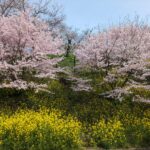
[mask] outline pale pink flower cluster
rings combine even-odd
[[[80,45],[76,51],[76,55],[79,61],[79,65],[83,67],[89,67],[94,68],[92,67],[99,68],[105,68],[111,66],[124,66],[120,69],[127,68],[132,68],[131,65],[134,68],[138,68],[141,63],[140,61],[144,62],[143,61],[144,58],[148,57],[147,53],[149,53],[150,49],[150,30],[147,26],[133,25],[126,25],[118,27],[114,27],[95,35],[91,35],[84,40]]]
[[[125,79],[124,85],[122,85],[121,89],[117,87],[113,91],[109,92],[114,96],[116,92],[117,93],[123,93],[123,89],[126,94],[126,90],[124,90],[124,87],[133,84],[132,79],[135,83],[139,80],[142,80],[141,86],[144,81],[144,85],[146,85],[146,81],[147,77],[150,77],[150,41],[150,29],[149,27],[145,25],[135,24],[129,24],[125,25],[122,25],[117,27],[113,27],[105,31],[101,32],[100,33],[88,36],[79,46],[77,50],[76,49],[75,54],[78,60],[78,66],[76,67],[89,69],[100,70],[106,73],[104,80],[105,82],[109,82],[111,83],[115,81],[118,77],[121,78]],[[119,95],[121,94],[116,94]]]
[[[46,23],[42,22],[34,17],[32,17],[27,13],[23,12],[18,15],[11,16],[9,17],[5,17],[1,16],[0,19],[0,72],[1,80],[0,78],[1,87],[7,87],[24,88],[22,89],[28,88],[29,83],[27,83],[23,77],[25,71],[32,75],[34,71],[34,76],[39,77],[54,77],[56,72],[60,71],[60,69],[55,67],[56,65],[61,59],[59,58],[50,59],[47,55],[60,55],[64,52],[61,48],[63,43],[60,37],[53,37],[51,31],[50,33],[49,28]]]

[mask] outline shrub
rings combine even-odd
[[[44,110],[38,111],[40,112],[29,111],[25,110],[27,111],[20,111],[16,113],[12,116],[1,115],[0,122],[0,138],[1,136],[0,143],[0,148],[4,150],[12,149],[15,150],[25,150],[29,149],[34,150],[49,150],[47,149],[55,150],[59,149],[60,150],[64,150],[78,149],[81,145],[81,141],[80,137],[81,131],[81,126],[80,122],[70,116],[66,117],[62,116],[60,112],[55,110],[51,112]]]
[[[139,118],[131,115],[127,115],[126,118],[123,119],[123,122],[124,126],[127,139],[129,144],[133,147],[133,146],[148,147],[150,146],[149,140],[150,134],[150,119],[146,116],[142,117],[144,118]]]
[[[120,121],[116,120],[110,120],[107,122],[103,119],[91,126],[91,135],[92,143],[99,147],[107,148],[118,147],[122,147],[122,146],[126,141],[125,132],[124,134],[124,129]]]

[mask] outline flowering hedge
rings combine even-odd
[[[49,113],[48,111],[44,110],[39,112],[29,111],[21,111],[12,116],[5,116],[1,115],[0,120],[0,147],[4,150],[12,149],[19,150],[25,150],[29,149],[36,150],[49,150],[47,149],[55,150],[59,149],[60,150],[65,150],[78,149],[80,146],[82,142],[80,138],[81,132],[81,123],[75,119],[70,116],[66,117],[62,117],[64,116],[58,111],[53,111]]]

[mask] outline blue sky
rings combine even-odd
[[[64,10],[64,14],[66,15],[66,21],[65,19],[66,24],[74,28],[77,28],[83,30],[87,28],[90,28],[95,27],[98,25],[103,28],[108,27],[108,26],[113,24],[117,24],[127,16],[134,17],[132,16],[138,15],[142,18],[144,19],[149,17],[150,19],[150,0],[56,0],[57,3],[62,5]]]

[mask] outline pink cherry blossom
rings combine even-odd
[[[130,86],[134,83],[140,82],[141,86],[148,84],[146,79],[150,74],[150,70],[148,66],[150,66],[150,29],[147,25],[133,24],[127,24],[116,27],[112,27],[105,31],[95,34],[89,36],[80,44],[78,48],[75,52],[75,54],[78,60],[78,68],[87,69],[101,70],[101,71],[105,72],[104,82],[111,83],[115,81],[120,78],[125,79],[121,87],[114,87],[113,92],[109,92],[115,95],[115,91],[123,93],[123,89],[126,94],[126,86]]]
[[[30,83],[27,83],[23,77],[23,71],[28,70],[31,74],[34,70],[34,76],[39,77],[55,77],[55,73],[61,69],[54,66],[62,59],[58,58],[50,59],[47,55],[59,55],[63,54],[62,44],[63,44],[61,37],[53,37],[51,31],[50,33],[49,28],[46,23],[42,22],[34,17],[32,17],[27,13],[23,12],[18,15],[6,17],[2,16],[0,18],[0,65],[1,87],[9,87],[27,88]]]

